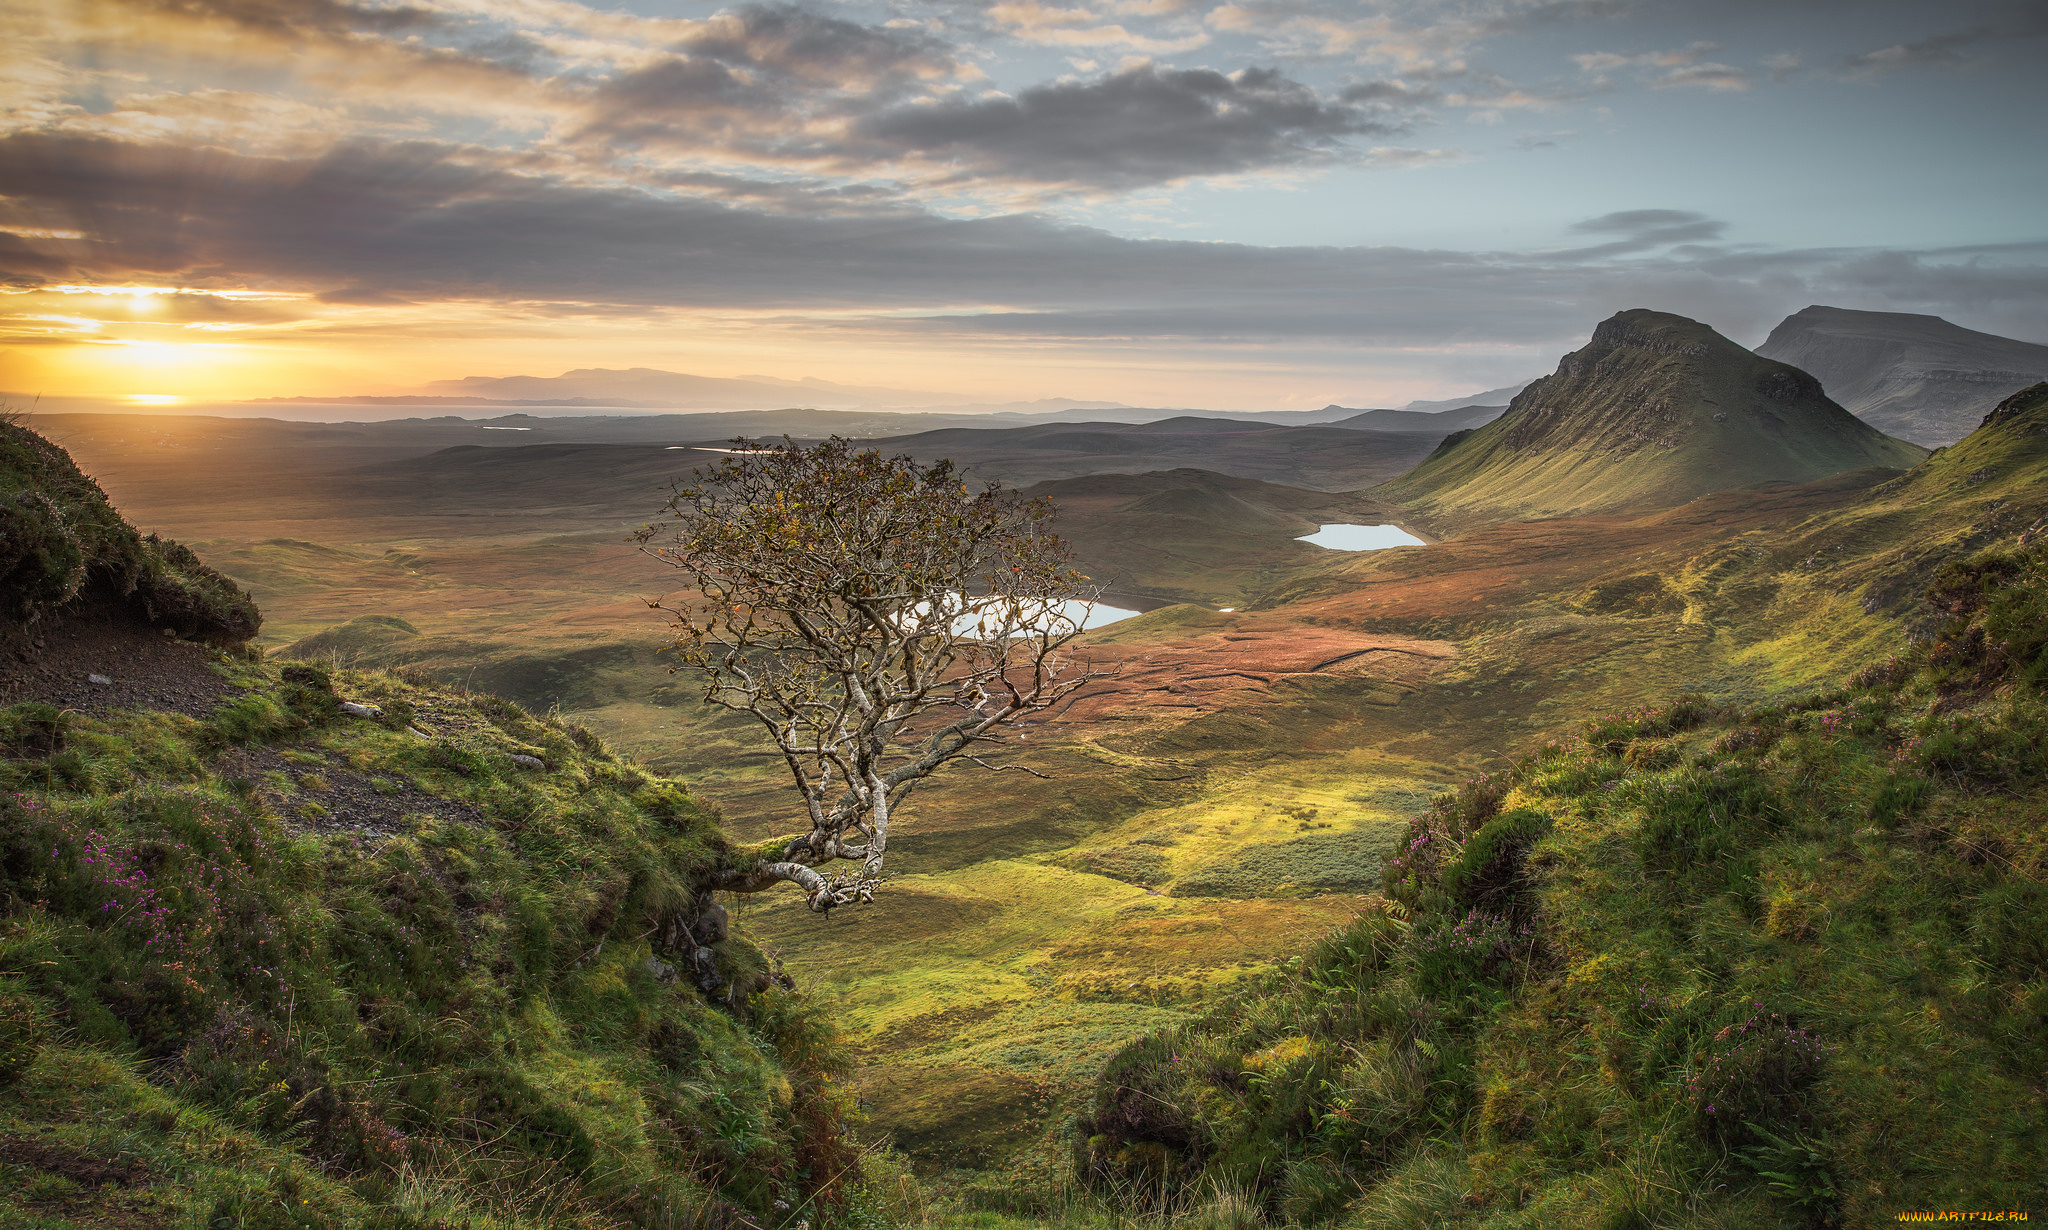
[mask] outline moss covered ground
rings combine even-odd
[[[228,698],[206,719],[140,711],[70,712],[30,703],[0,711],[0,1153],[0,1224],[29,1227],[601,1227],[773,1223],[793,1208],[813,1224],[865,1224],[887,1164],[853,1143],[854,1096],[837,1030],[747,939],[706,930],[704,879],[730,852],[710,813],[679,784],[620,760],[589,734],[498,699],[397,678],[221,656]],[[668,946],[676,919],[694,923],[703,952]],[[379,709],[374,720],[344,715],[340,698]]]
[[[1771,706],[1726,708],[1689,698],[1604,719],[1444,798],[1418,821],[1387,872],[1387,902],[1209,1013],[1132,1045],[1113,1058],[1075,1137],[1081,1173],[1122,1202],[1189,1219],[1281,1220],[1375,1226],[1870,1226],[1916,1210],[2038,1211],[2048,1197],[2048,1108],[2039,1085],[2048,1048],[2048,632],[2048,546],[1986,555],[1941,577],[1932,603],[1947,619],[1927,644],[1830,688]]]

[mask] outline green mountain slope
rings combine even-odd
[[[1076,1135],[1080,1170],[1123,1201],[1187,1210],[1206,1203],[1208,1224],[1251,1224],[1257,1214],[1349,1226],[1874,1226],[1915,1210],[2031,1210],[2048,1196],[2048,854],[2048,542],[2031,540],[1947,570],[1929,596],[1947,621],[1909,656],[1864,671],[1840,688],[1762,709],[1717,712],[1696,700],[1610,717],[1442,800],[1418,821],[1388,875],[1389,907],[1367,912],[1267,983],[1196,1022],[1131,1045],[1112,1059]]]
[[[1806,570],[1829,576],[1837,589],[1855,592],[1865,613],[1905,617],[1909,623],[1923,623],[1932,616],[1920,603],[1921,595],[1940,568],[1958,556],[2040,526],[2048,513],[2048,382],[2014,393],[1996,406],[1976,430],[1952,446],[1940,449],[1910,472],[1874,486],[1857,502],[1798,527],[1791,539],[1795,554],[1804,556]]]
[[[1638,308],[1620,313],[1599,325],[1587,347],[1566,356],[1554,374],[1535,382],[1514,399],[1507,413],[1484,427],[1451,437],[1411,473],[1370,492],[1446,522],[1550,516],[1605,510],[1671,507],[1707,493],[1783,481],[1800,482],[1867,467],[1907,468],[1925,456],[1925,449],[1881,434],[1827,399],[1816,380],[1797,369],[1758,357],[1695,321]]]
[[[0,1225],[35,1230],[343,1230],[498,1230],[848,1223],[887,1216],[868,1195],[881,1163],[851,1140],[854,1101],[835,1030],[764,954],[730,930],[706,885],[736,852],[685,788],[616,757],[587,732],[457,688],[179,645],[199,660],[207,706],[189,713],[100,702],[73,709],[29,699],[0,710]],[[59,612],[68,619],[121,592],[92,586],[106,560],[140,559],[134,593],[195,574],[120,521],[53,445],[28,442],[65,486],[24,488],[86,560],[87,579]]]

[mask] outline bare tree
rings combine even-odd
[[[837,438],[810,448],[735,441],[736,451],[673,492],[662,520],[639,531],[643,549],[686,573],[696,596],[684,602],[652,604],[670,613],[679,665],[703,672],[706,701],[752,715],[779,748],[806,812],[808,831],[725,877],[720,887],[752,893],[786,880],[802,887],[814,912],[872,898],[882,874],[892,818],[919,782],[956,759],[998,769],[1022,766],[994,761],[1012,725],[1061,703],[1094,676],[1066,653],[1094,599],[1050,525],[1055,510],[1047,499],[1028,501],[995,485],[975,493],[950,464],[889,457]],[[859,860],[859,869],[827,877],[817,869],[836,860]]]

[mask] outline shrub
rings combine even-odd
[[[1525,886],[1524,868],[1530,847],[1552,828],[1550,817],[1532,808],[1519,808],[1488,820],[1465,844],[1459,856],[1441,871],[1441,887],[1460,905],[1474,909],[1483,908],[1497,912],[1518,910]]]
[[[1427,995],[1458,998],[1498,974],[1518,946],[1533,938],[1533,926],[1516,924],[1506,916],[1485,913],[1475,908],[1458,920],[1445,919],[1432,925],[1418,926],[1410,937],[1410,953],[1414,962],[1416,987]]]
[[[1714,1035],[1705,1065],[1687,1084],[1686,1091],[1701,1131],[1710,1139],[1729,1148],[1753,1144],[1761,1139],[1759,1133],[1810,1125],[1813,1116],[1806,1100],[1810,1086],[1818,1079],[1833,1048],[1757,1002],[1743,1021],[1728,1025]]]
[[[1725,864],[1769,834],[1782,819],[1782,811],[1766,778],[1756,768],[1735,762],[1717,762],[1706,766],[1694,767],[1651,784],[1642,798],[1643,819],[1639,833],[1640,853],[1644,866],[1675,878],[1711,883],[1725,872]]]

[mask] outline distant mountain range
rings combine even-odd
[[[967,414],[1001,413],[1036,417],[1063,412],[1096,412],[1126,408],[1119,403],[1058,398],[1002,403],[975,402],[959,394],[839,384],[814,378],[790,380],[769,377],[717,378],[645,368],[611,369],[577,369],[558,376],[471,377],[432,382],[419,394],[262,398],[257,402],[378,406],[553,408],[732,412],[794,409],[847,410],[948,411]]]
[[[1012,427],[1109,422],[1139,424],[1191,417],[1297,427],[1328,425],[1364,431],[1441,435],[1482,426],[1498,417],[1527,384],[1513,384],[1459,398],[1411,401],[1402,409],[1372,409],[1334,404],[1307,411],[1194,410],[1064,398],[1009,402],[975,401],[956,393],[761,376],[719,378],[647,368],[585,368],[553,376],[470,377],[434,382],[415,395],[263,398],[253,404],[537,410],[838,415],[829,431],[872,438],[930,427]],[[1950,444],[1969,432],[2002,397],[2048,377],[2048,346],[1973,331],[1932,316],[1854,310],[1814,305],[1785,318],[1754,353],[1812,374],[1834,402],[1885,433],[1930,447]],[[788,427],[753,428],[775,434]]]
[[[1114,421],[1137,424],[1190,415],[1289,426],[1318,425],[1371,415],[1408,417],[1355,423],[1366,430],[1425,430],[1441,434],[1472,422],[1432,419],[1431,412],[1487,406],[1499,411],[1520,385],[1438,402],[1411,402],[1402,410],[1367,410],[1335,404],[1307,411],[1206,410],[1132,406],[1117,402],[1059,398],[1006,402],[975,401],[960,394],[844,384],[813,378],[793,380],[761,376],[718,378],[647,368],[617,369],[589,368],[554,376],[469,377],[432,382],[419,394],[254,398],[251,404],[387,407],[612,410],[718,413],[807,411],[917,414],[1000,421],[1003,426],[1066,422]]]
[[[557,376],[470,377],[433,382],[425,387],[431,395],[530,404],[570,404],[599,402],[620,407],[723,410],[776,409],[800,405],[812,408],[845,409],[879,406],[906,407],[956,404],[970,400],[955,394],[881,387],[844,385],[813,378],[793,381],[769,377],[717,378],[646,368],[618,369],[576,369]],[[1092,403],[1090,408],[1107,408],[1115,403]],[[1062,401],[1057,408],[1073,405]]]
[[[1869,423],[1890,434],[1928,446],[1949,445],[1975,429],[1990,410],[2011,393],[2048,378],[2048,347],[1970,330],[1934,316],[1852,310],[1813,305],[1779,323],[1757,354],[1799,367],[1818,378],[1831,398]]]
[[[1459,410],[1479,406],[1497,406],[1503,408],[1534,380],[1527,380],[1461,398],[1433,401],[1411,401],[1401,408],[1406,412],[1429,414]]]
[[[1451,435],[1414,471],[1372,492],[1425,513],[1458,520],[1476,516],[1543,517],[1607,510],[1671,507],[1708,492],[1751,487],[1774,481],[1800,482],[1863,467],[1909,468],[1924,457],[1925,449],[1885,435],[1829,400],[1818,381],[1800,369],[1755,355],[1695,320],[1638,308],[1617,314],[1597,327],[1588,346],[1565,356],[1555,373],[1529,385],[1502,416],[1478,429]]]

